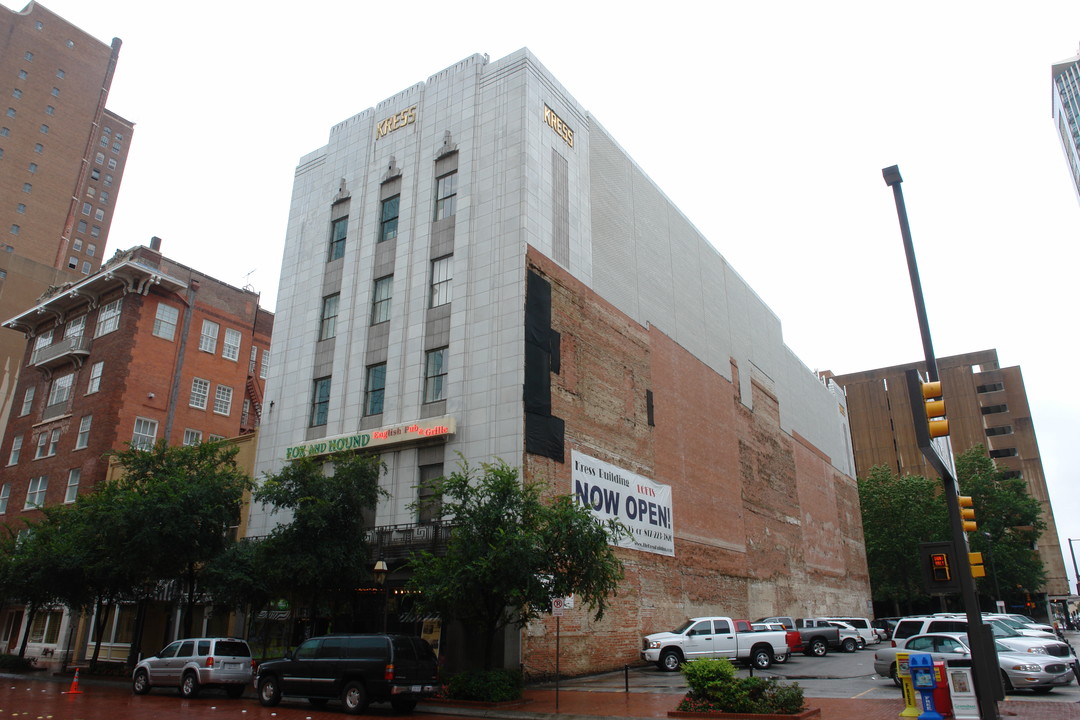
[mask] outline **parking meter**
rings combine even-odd
[[[934,692],[939,683],[932,656],[928,653],[911,653],[908,662],[913,688],[920,694],[923,712],[918,716],[919,720],[944,720],[944,716],[935,709]]]

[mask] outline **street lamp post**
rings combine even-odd
[[[381,559],[376,562],[372,572],[376,585],[383,589],[382,618],[382,632],[386,634],[387,630],[388,601],[389,593],[386,585],[386,581],[389,570],[385,561]]]

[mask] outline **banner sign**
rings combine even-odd
[[[455,434],[456,420],[451,415],[438,418],[432,418],[406,423],[316,440],[299,445],[286,448],[286,460],[309,456],[314,456],[346,450],[361,450],[387,447],[411,443],[423,439],[446,437]]]
[[[599,519],[615,519],[630,529],[630,537],[621,539],[617,546],[670,556],[675,556],[671,486],[664,485],[576,451],[572,452],[572,479],[574,496],[578,503],[587,508]]]

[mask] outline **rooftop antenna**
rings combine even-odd
[[[245,284],[242,287],[242,289],[252,292],[254,292],[254,287],[250,283],[250,277],[256,270],[255,268],[244,275]]]

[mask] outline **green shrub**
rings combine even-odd
[[[33,670],[35,667],[34,661],[29,658],[11,654],[0,654],[0,670],[13,671],[19,672]]]
[[[688,712],[713,712],[795,714],[803,709],[803,690],[797,683],[782,685],[774,678],[749,677],[741,678],[735,676],[734,666],[727,659],[700,659],[683,664],[680,669],[690,690],[677,709]]]
[[[475,701],[498,702],[521,699],[523,693],[524,681],[521,671],[497,669],[484,671],[467,671],[452,677],[447,686],[448,698]]]

